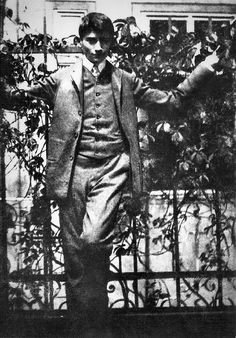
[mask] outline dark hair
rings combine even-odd
[[[101,13],[93,12],[91,12],[82,18],[82,22],[80,26],[79,27],[79,35],[82,40],[86,33],[91,33],[91,31],[94,31],[98,33],[102,33],[105,32],[109,34],[112,40],[114,36],[114,29],[113,24],[109,17]]]

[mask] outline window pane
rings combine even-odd
[[[206,32],[210,30],[214,33],[215,32],[217,32],[217,35],[221,37],[225,37],[229,35],[230,24],[229,21],[224,20],[224,21],[219,20],[221,21],[212,20],[211,25],[210,25],[208,20],[196,20],[194,24],[195,26],[195,32],[197,37],[201,39],[201,38],[205,36]]]
[[[178,29],[179,33],[184,34],[186,33],[186,21],[184,20],[172,20],[171,22],[172,24],[172,28],[173,26],[176,27]]]
[[[230,25],[229,21],[213,21],[212,24],[212,30],[213,32],[217,32],[218,36],[223,37],[225,37],[229,35]]]
[[[166,35],[169,33],[175,33],[173,34],[180,33],[185,34],[186,32],[186,21],[184,20],[171,20],[171,31],[169,31],[169,24],[168,20],[150,20],[150,32],[154,37],[158,37],[161,35]]]
[[[150,20],[150,34],[154,36],[155,37],[159,37],[159,36],[168,34],[168,20]]]
[[[194,23],[194,30],[197,38],[201,39],[205,37],[206,33],[209,28],[209,22],[206,20],[196,20]]]

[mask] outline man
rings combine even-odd
[[[129,176],[131,176],[133,196],[138,195],[142,190],[142,170],[139,147],[137,125],[136,107],[147,109],[152,107],[158,111],[159,106],[165,106],[167,110],[173,110],[179,107],[182,99],[199,87],[215,73],[211,66],[218,61],[216,57],[208,58],[209,66],[204,62],[197,67],[190,76],[173,91],[167,92],[149,88],[133,75],[116,68],[106,60],[112,44],[114,35],[113,24],[109,18],[99,13],[90,13],[83,18],[79,30],[83,55],[76,65],[71,68],[58,71],[27,91],[24,96],[29,98],[40,97],[47,101],[54,109],[50,130],[46,180],[48,196],[58,202],[60,210],[60,218],[68,286],[68,305],[76,317],[83,314],[82,323],[95,326],[104,325],[108,300],[106,288],[109,266],[109,261],[114,233],[115,218],[124,186]],[[21,100],[15,92],[8,93],[8,103]]]

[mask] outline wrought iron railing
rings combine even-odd
[[[122,205],[118,225],[118,232],[111,258],[110,270],[111,268],[110,280],[108,284],[109,306],[112,310],[129,312],[136,311],[154,312],[163,311],[183,311],[190,308],[196,311],[201,308],[217,310],[235,305],[236,272],[234,268],[235,251],[234,234],[234,207],[231,202],[226,206],[218,205],[215,213],[206,201],[206,195],[198,205],[182,204],[183,199],[190,191],[182,191],[176,192],[166,191],[153,193],[146,199],[146,206],[142,213],[136,216],[131,216],[123,212]],[[8,200],[7,213],[8,234],[9,300],[9,310],[66,310],[65,278],[57,208],[52,206],[48,215],[52,217],[47,222],[41,225],[34,223],[34,217],[29,219],[31,203],[30,199]],[[43,205],[37,205],[38,211],[45,214],[47,206]],[[222,227],[222,219],[227,219],[227,226]],[[210,199],[212,191],[204,191]],[[216,222],[210,222],[215,216]],[[219,224],[217,217],[221,220]]]

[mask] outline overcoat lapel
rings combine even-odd
[[[116,106],[118,114],[122,113],[121,112],[121,93],[122,85],[121,87],[122,79],[122,72],[114,67],[112,67],[112,88],[114,96]],[[73,67],[71,72],[71,76],[72,80],[76,87],[76,89],[80,98],[81,106],[83,106],[83,77],[82,70],[83,64],[81,58]]]
[[[114,97],[117,110],[117,111],[120,116],[121,112],[121,98],[122,92],[121,94],[122,86],[121,87],[122,79],[122,72],[114,67],[112,69],[112,88]]]
[[[73,67],[71,71],[71,76],[73,83],[74,83],[79,96],[80,100],[81,107],[83,107],[83,70],[82,65],[83,67],[82,61],[80,58],[75,65]]]

